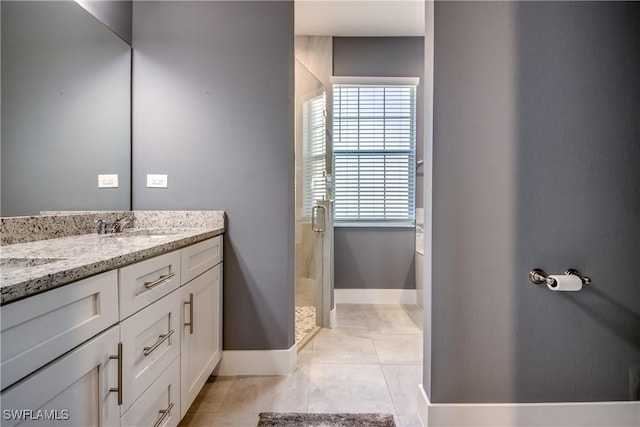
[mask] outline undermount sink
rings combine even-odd
[[[188,229],[166,228],[168,229],[158,228],[145,228],[137,229],[133,228],[131,229],[126,229],[119,233],[107,234],[105,236],[127,237],[131,237],[142,236],[152,238],[166,238],[189,231]]]
[[[64,258],[37,258],[25,257],[23,258],[0,258],[0,270],[4,273],[9,273],[29,268],[43,265],[59,261],[64,260]]]

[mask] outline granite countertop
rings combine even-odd
[[[0,247],[0,268],[1,304],[6,304],[100,273],[181,248],[224,233],[224,213],[221,213],[221,220],[205,221],[197,223],[185,221],[151,222],[137,221],[133,228],[127,229],[121,233],[101,235],[94,233],[5,245]]]

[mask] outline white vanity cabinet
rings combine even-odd
[[[124,364],[124,379],[123,425],[142,422],[140,417],[147,419],[155,414],[161,424],[182,418],[221,358],[222,342],[222,236],[218,236],[170,253],[121,268],[120,281],[121,306],[139,307],[130,301],[123,301],[122,294],[128,295],[127,299],[140,301],[141,297],[150,299],[162,297],[121,322],[121,337],[125,349]],[[167,374],[164,380],[159,379],[175,358],[179,359],[179,382],[173,385],[174,375]],[[146,297],[149,288],[158,290],[156,295]],[[155,397],[161,388],[163,396],[176,395],[171,398]],[[180,288],[176,290],[173,282],[177,277],[180,282]]]
[[[179,422],[220,360],[222,352],[222,235],[190,246],[82,280],[2,307],[2,390],[0,401],[3,416],[2,425],[145,426],[176,426]]]
[[[93,338],[70,352],[29,376],[2,393],[1,402],[3,413],[2,425],[7,427],[19,424],[23,426],[63,425],[82,426],[120,426],[120,408],[118,404],[118,395],[122,389],[119,381],[118,368],[122,355],[119,351],[120,345],[120,327],[115,326]]]

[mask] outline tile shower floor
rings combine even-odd
[[[416,411],[418,386],[422,381],[422,310],[416,305],[377,305],[337,304],[337,328],[322,330],[309,341],[298,354],[298,365],[292,374],[285,376],[249,376],[217,377],[205,385],[179,426],[240,427],[256,427],[260,411],[325,413],[350,412],[382,412],[394,414],[397,427],[420,427]]]
[[[316,311],[315,307],[303,306],[296,306],[295,311],[295,341],[298,345],[309,333],[313,332],[316,327]]]

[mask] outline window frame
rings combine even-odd
[[[413,77],[335,77],[331,79],[333,94],[333,111],[332,115],[333,135],[332,153],[334,196],[334,226],[339,227],[406,227],[410,228],[415,226],[416,186],[417,130],[417,110],[419,78]],[[337,94],[341,87],[355,87],[359,88],[372,87],[390,88],[394,86],[411,87],[411,97],[409,101],[409,149],[368,148],[360,149],[360,130],[361,118],[357,117],[358,129],[358,149],[335,148],[339,143],[340,134],[338,130],[341,120],[340,115],[341,109],[338,103],[340,98]],[[406,173],[408,177],[406,194],[409,199],[407,203],[407,215],[401,218],[395,217],[387,217],[386,211],[381,218],[368,217],[362,218],[359,212],[356,218],[341,217],[338,212],[340,194],[335,191],[341,179],[339,168],[340,160],[348,158],[358,159],[358,184],[361,179],[360,159],[366,156],[376,156],[382,159],[384,171],[380,177],[386,181],[389,175],[387,171],[387,162],[405,162],[401,157],[406,157]],[[402,207],[388,202],[386,193],[384,199],[384,207]],[[384,102],[384,126],[389,115],[387,111],[388,106]],[[357,206],[359,210],[363,200],[357,195]],[[362,102],[358,98],[358,106]],[[373,174],[368,177],[378,177]]]

